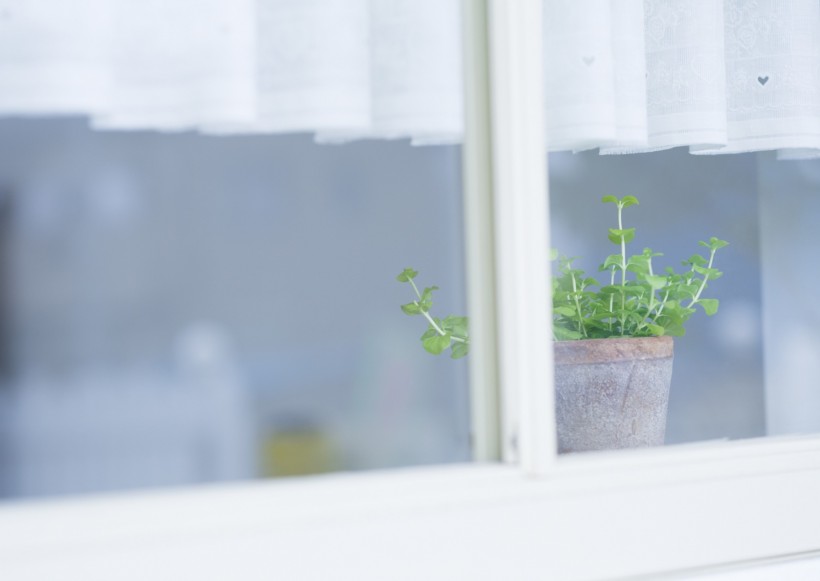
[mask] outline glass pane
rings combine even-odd
[[[817,431],[820,427],[817,351],[820,343],[810,292],[818,278],[816,261],[820,143],[820,77],[816,74],[820,29],[820,4],[807,0],[779,3],[750,3],[709,0],[686,2],[627,0],[616,3],[543,1],[542,62],[552,241],[560,256],[553,266],[557,420],[560,452],[626,448]]]
[[[395,279],[406,265],[418,269],[420,285],[437,285],[435,312],[465,314],[460,184],[460,146],[413,147],[406,141],[364,141],[338,146],[318,145],[307,135],[225,137],[133,131],[117,133],[91,131],[82,119],[0,120],[2,299],[0,358],[0,493],[4,498],[61,494],[469,460],[466,362],[425,354],[418,339],[428,326],[422,317],[406,317],[398,307],[414,299],[411,288]]]
[[[810,160],[782,162],[771,156],[760,156],[758,168],[760,183],[761,244],[763,269],[763,326],[767,335],[764,347],[766,380],[766,424],[769,435],[820,432],[820,343],[819,306],[813,295],[820,278],[820,262],[815,254],[820,242],[820,160]]]

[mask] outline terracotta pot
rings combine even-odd
[[[556,407],[559,453],[597,450],[605,450],[663,445],[664,441],[673,358],[673,341],[671,337],[652,337],[648,338],[617,338],[554,342],[556,385]]]

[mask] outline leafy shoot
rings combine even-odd
[[[466,356],[469,351],[469,342],[468,321],[467,317],[450,315],[443,319],[435,318],[430,314],[433,291],[438,290],[438,286],[426,287],[420,292],[414,281],[418,273],[411,268],[406,268],[396,277],[399,282],[410,283],[416,297],[412,302],[400,306],[402,310],[406,315],[422,315],[426,320],[429,326],[421,338],[422,345],[427,352],[438,355],[450,348],[451,352],[451,358],[456,359]]]

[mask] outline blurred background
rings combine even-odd
[[[406,141],[365,141],[336,146],[317,145],[309,135],[205,136],[193,133],[95,132],[81,119],[0,119],[0,497],[7,499],[450,462],[470,461],[469,391],[466,361],[428,355],[419,345],[425,322],[402,314],[398,306],[411,300],[411,289],[394,278],[407,265],[418,269],[420,285],[438,285],[434,314],[466,314],[459,146],[413,147]],[[612,247],[605,236],[616,215],[599,198],[608,194],[637,196],[641,203],[625,212],[626,227],[636,226],[635,253],[647,246],[664,254],[658,266],[675,265],[698,250],[697,241],[714,235],[731,242],[716,259],[725,277],[710,284],[707,295],[721,300],[718,316],[695,315],[676,345],[667,434],[667,444],[817,431],[820,426],[817,354],[820,345],[811,290],[817,286],[816,248],[820,164],[816,161],[777,161],[774,154],[694,156],[680,149],[641,155],[549,154],[553,245],[592,275]]]
[[[434,312],[465,315],[459,147],[416,148],[405,141],[370,141],[338,146],[319,146],[307,135],[211,137],[191,133],[93,132],[84,119],[0,119],[0,493],[3,498],[38,496],[371,468],[463,461],[470,459],[466,363],[424,353],[418,338],[427,329],[421,318],[406,317],[398,306],[412,299],[411,289],[394,278],[405,266],[417,268],[421,285],[438,284]]]

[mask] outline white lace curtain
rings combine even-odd
[[[694,155],[776,150],[781,158],[820,157],[820,3],[816,0],[545,0],[546,110],[550,150],[579,150],[599,148],[602,154],[652,151],[687,145]]]
[[[420,143],[452,142],[462,134],[461,55],[459,0],[0,0],[0,115],[31,115],[86,114],[98,129],[197,130],[216,133],[314,132],[320,142],[370,137],[410,137]]]
[[[462,84],[459,0],[0,0],[0,115],[86,114],[98,129],[197,130],[208,133],[313,132],[319,141],[332,142],[368,137],[383,138],[408,137],[422,144],[459,141],[462,131]],[[820,157],[820,3],[816,0],[545,0],[545,76],[548,149],[577,151],[598,148],[603,154],[642,152],[687,145],[696,155],[778,149],[781,158]]]

